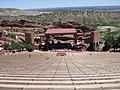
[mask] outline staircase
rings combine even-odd
[[[98,75],[74,75],[71,77],[51,77],[47,76],[49,77],[44,77],[44,74],[43,76],[39,75],[29,74],[23,75],[25,74],[21,75],[15,75],[11,74],[13,75],[8,74],[10,75],[4,74],[0,74],[0,90],[50,90],[48,89],[53,90],[109,90],[107,89],[114,90],[120,90],[120,74],[114,74],[116,75],[112,74],[104,75],[105,76],[101,75],[102,76]]]
[[[8,55],[4,55],[0,56],[0,90],[120,90],[120,64],[119,53],[92,53],[86,53],[88,52],[82,53],[75,53],[59,52],[50,54],[45,52],[46,53],[31,53],[32,57],[28,59],[28,54],[22,54]]]

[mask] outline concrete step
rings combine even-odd
[[[63,88],[64,90],[71,89],[75,90],[80,89],[81,90],[82,89],[86,89],[84,90],[89,89],[89,90],[92,89],[96,89],[97,90],[101,88],[102,90],[106,88],[108,88],[112,90],[116,89],[120,89],[120,84],[100,84],[94,85],[96,84],[90,85],[21,85],[7,84],[0,84],[0,88],[3,89],[8,89],[6,88],[13,89],[23,89],[21,90],[28,89],[35,89],[36,90],[36,89],[40,90],[45,89],[53,89],[51,90],[57,89],[55,90],[60,89],[62,90]]]
[[[10,79],[19,80],[41,80],[48,81],[46,80],[50,81],[48,80],[54,80],[52,81],[56,80],[60,81],[58,80],[62,81],[60,80],[64,81],[62,80],[67,81],[72,80],[72,81],[87,80],[104,80],[108,79],[106,80],[113,79],[120,79],[120,75],[83,75],[85,76],[81,75],[77,76],[79,75],[72,77],[73,76],[69,77],[65,77],[67,76],[63,77],[64,75],[63,76],[62,74],[62,78],[60,74],[59,77],[52,77],[54,76],[50,77],[48,74],[48,77],[43,76],[45,75],[40,76],[42,75],[23,75],[19,74],[21,75],[16,75],[4,74],[0,74],[0,80],[5,80],[3,79],[8,80],[12,80]]]
[[[119,83],[120,85],[120,79],[115,79],[117,80],[99,80],[85,81],[35,81],[21,80],[23,81],[19,80],[0,80],[0,84],[4,84],[2,83],[7,84],[19,84],[32,85],[81,85],[94,84],[107,84],[112,83],[110,84],[115,83]]]
[[[50,74],[0,74],[0,77],[29,77],[31,78],[34,77],[32,78],[37,77],[50,78],[51,78]],[[90,75],[80,74],[70,74],[72,78],[77,78],[90,77],[107,77],[116,76],[120,76],[120,73],[117,73],[113,74],[98,74],[96,75],[92,74],[94,75],[88,74]],[[59,79],[61,75],[69,75],[67,74],[56,74],[60,76],[58,77]],[[63,77],[60,78],[70,78],[65,76]],[[48,77],[44,77],[44,75],[48,75]],[[52,73],[52,75],[53,75],[53,74]]]
[[[2,77],[4,76],[0,77],[0,80],[25,80],[32,81],[30,80],[39,81],[72,81],[70,80],[75,81],[85,81],[90,80],[88,81],[97,80],[115,80],[120,79],[120,76],[112,76],[106,77],[108,76],[100,77],[78,77],[80,78],[76,77],[72,77],[70,78],[58,77],[60,78],[56,77],[58,78],[54,77],[48,77],[50,78],[46,77],[42,78],[44,77],[20,77],[16,76],[18,77],[14,76],[10,77],[12,76],[6,76]]]
[[[56,77],[40,77],[40,75],[23,75],[25,74],[20,75],[0,74],[0,90],[5,90],[12,89],[10,90],[14,89],[18,90],[16,89],[26,90],[33,89],[38,90],[42,90],[46,89],[46,90],[50,89],[54,89],[59,90],[57,89],[63,90],[67,90],[67,89],[71,90],[88,89],[90,90],[94,89],[98,90],[100,89],[102,90],[104,88],[112,89],[114,90],[115,88],[119,90],[120,88],[120,76],[118,75],[113,75],[115,74],[109,75],[88,75],[90,76],[86,75],[82,75],[75,77],[58,77],[60,78]]]

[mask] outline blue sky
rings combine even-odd
[[[82,6],[105,6],[116,5],[120,5],[120,0],[0,0],[0,8],[13,8],[24,9],[39,8],[45,8],[60,7],[67,7]]]

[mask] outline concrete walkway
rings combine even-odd
[[[86,52],[76,53],[66,52],[68,53],[62,52],[51,52],[53,53],[47,52],[37,52],[35,53],[28,53],[20,54],[8,55],[4,55],[0,56],[0,90],[120,90],[120,64],[119,53],[104,53]],[[31,55],[31,57],[28,56]]]

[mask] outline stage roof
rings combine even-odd
[[[55,34],[53,35],[58,34],[76,34],[77,33],[76,29],[72,28],[69,28],[65,29],[49,29],[44,33],[47,35],[52,35]]]

